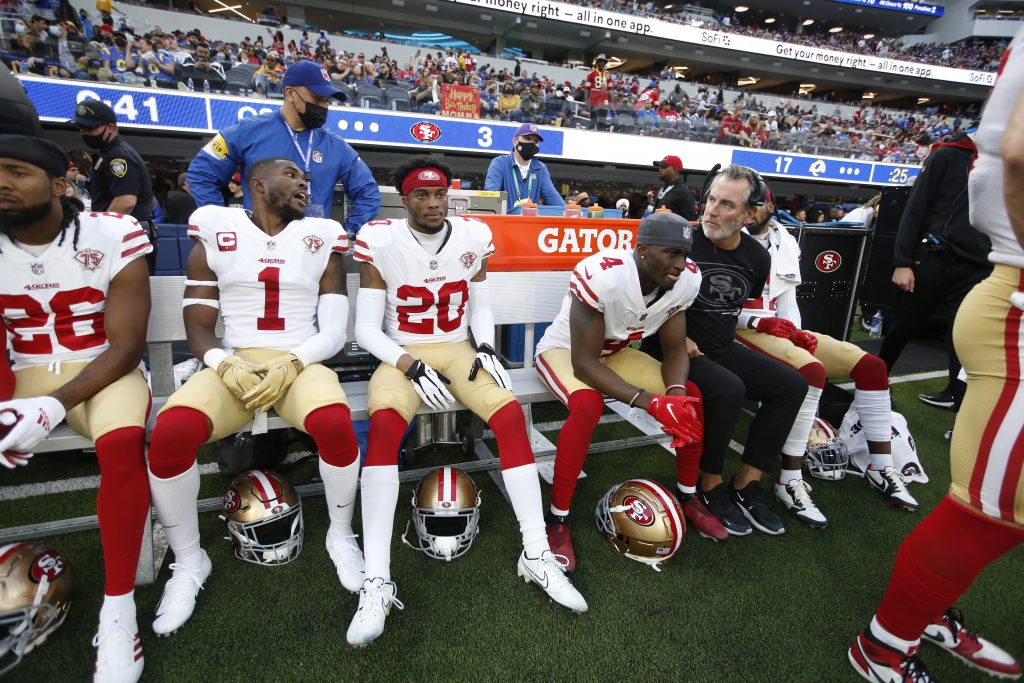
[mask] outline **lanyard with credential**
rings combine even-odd
[[[523,180],[521,176],[519,167],[512,156],[510,154],[510,159],[512,166],[512,174],[515,182],[517,195],[517,204],[521,203],[524,198],[530,199],[532,192],[532,186],[534,175],[531,168],[528,172],[528,177],[525,198],[522,191],[522,184]]]
[[[310,130],[305,154],[304,155],[299,144],[297,135],[285,121],[285,125],[290,135],[296,150],[300,158],[304,164],[304,171],[308,194],[312,199],[310,163],[312,152],[312,147],[313,129]]]

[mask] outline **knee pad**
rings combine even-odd
[[[210,435],[211,429],[206,415],[195,409],[184,407],[173,407],[159,416],[151,438],[149,454],[150,470],[153,475],[161,479],[173,478],[187,471],[196,461],[198,449]]]
[[[888,373],[885,363],[878,357],[871,354],[865,354],[854,366],[851,371],[851,376],[857,389],[872,391],[882,391],[889,389]]]
[[[809,387],[813,387],[823,389],[826,382],[826,371],[823,364],[819,361],[815,361],[802,366],[796,370],[804,379]]]

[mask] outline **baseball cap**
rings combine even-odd
[[[770,110],[767,112],[767,116],[769,117],[773,117],[777,115],[776,111],[774,110]]]
[[[318,97],[339,97],[344,98],[343,94],[333,85],[329,76],[324,68],[315,62],[304,60],[295,63],[288,67],[282,80],[282,87],[305,87]]]
[[[524,123],[518,127],[513,137],[528,135],[536,135],[542,141],[544,141],[539,128],[536,124],[528,123]]]
[[[653,162],[653,165],[658,168],[670,166],[674,168],[678,171],[682,171],[683,165],[679,157],[674,155],[667,155],[662,160]]]
[[[99,28],[100,33],[101,32],[113,32],[113,27],[109,24],[102,24]]]
[[[690,250],[693,241],[692,230],[689,221],[674,213],[666,211],[659,211],[649,215],[639,223],[637,240],[638,244],[656,245],[680,248]]]
[[[240,173],[235,173],[231,176],[230,180],[237,183],[241,183],[241,177]]]
[[[607,56],[603,53],[599,53],[595,59],[595,61],[600,61],[602,60],[607,61]]]
[[[104,103],[98,100],[87,99],[82,101],[76,106],[74,118],[70,119],[68,122],[76,125],[91,128],[105,124],[112,123],[116,123],[116,116],[112,109]]]

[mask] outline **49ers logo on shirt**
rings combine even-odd
[[[815,260],[815,266],[819,271],[827,273],[837,270],[842,265],[842,258],[838,252],[831,250],[827,250],[820,253]]]
[[[104,253],[91,249],[85,249],[75,253],[74,259],[82,265],[83,270],[94,271],[98,268],[101,262],[104,257]]]
[[[303,238],[303,241],[306,246],[307,251],[313,254],[318,254],[324,243],[318,236],[311,234]]]
[[[233,251],[237,250],[237,236],[235,232],[216,232],[216,240],[219,251]]]
[[[53,550],[49,550],[37,556],[29,570],[30,577],[35,583],[39,583],[44,576],[49,581],[53,581],[63,573],[65,568],[65,563],[63,558],[60,554]]]
[[[650,526],[654,524],[654,514],[647,502],[635,496],[627,496],[623,502],[623,506],[626,507],[625,513],[628,518],[635,523],[641,526]]]
[[[410,135],[415,139],[421,142],[431,143],[437,140],[441,137],[442,133],[441,129],[433,123],[429,122],[419,122],[410,127]]]

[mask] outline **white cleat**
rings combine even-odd
[[[141,678],[144,665],[144,656],[135,618],[120,616],[108,622],[101,621],[96,635],[91,643],[98,649],[93,679],[94,683],[134,683]]]
[[[189,567],[180,563],[171,564],[172,576],[166,583],[161,600],[156,609],[156,617],[151,628],[159,636],[170,635],[179,629],[192,615],[198,594],[212,570],[212,564],[206,552],[200,548],[201,560],[198,568]]]
[[[874,488],[881,492],[885,501],[890,505],[910,511],[916,511],[920,504],[907,490],[906,483],[901,473],[892,466],[879,469],[868,467],[864,474],[865,480]]]
[[[404,609],[404,604],[396,598],[397,592],[396,585],[392,582],[385,582],[381,576],[373,579],[366,579],[360,592],[359,605],[347,632],[347,642],[354,648],[365,648],[383,633],[385,621],[393,604],[400,610]]]
[[[340,582],[345,589],[352,593],[360,593],[365,577],[365,568],[363,555],[357,543],[355,534],[347,535],[329,530],[326,539],[326,548],[328,553],[335,565]]]
[[[774,484],[775,495],[794,516],[801,521],[813,527],[822,528],[827,525],[827,520],[810,497],[811,487],[807,482],[801,479],[794,479],[785,484],[778,483]]]
[[[568,563],[566,558],[554,554],[549,550],[543,552],[539,558],[528,558],[524,549],[518,560],[517,573],[528,583],[532,582],[541,587],[556,604],[575,613],[583,613],[587,611],[588,606],[585,600],[565,575],[564,571]]]

